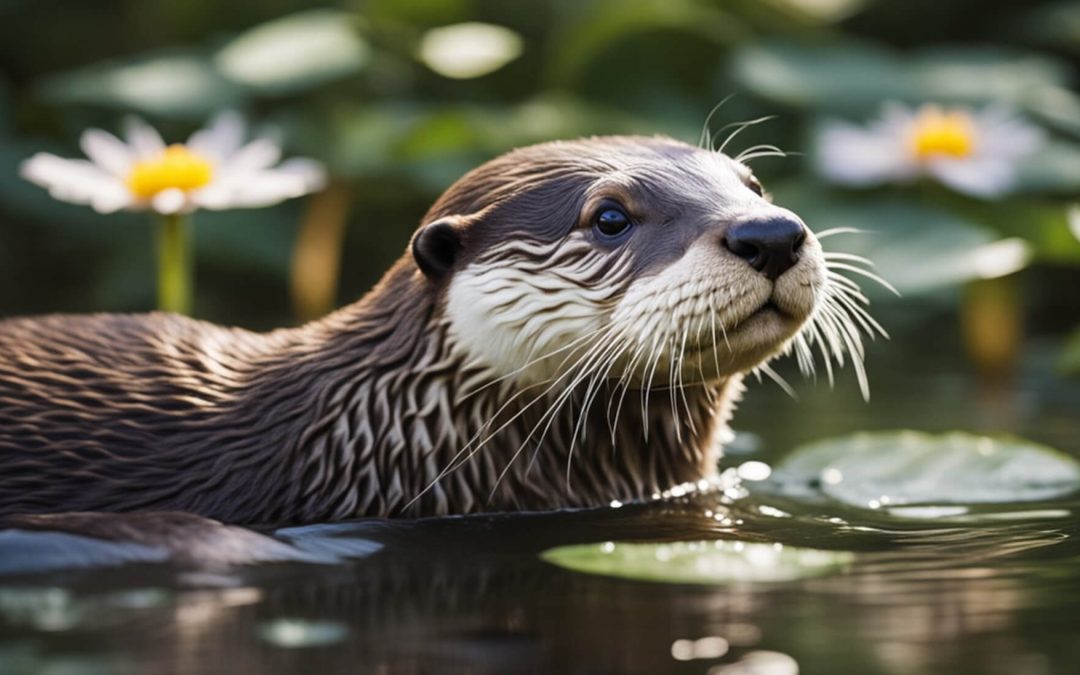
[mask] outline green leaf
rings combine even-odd
[[[653,543],[613,543],[576,545],[554,548],[544,552],[541,557],[550,563],[578,572],[645,581],[685,584],[725,585],[735,583],[776,583],[821,576],[837,572],[855,558],[851,552],[799,548],[774,544],[721,541]]]
[[[823,497],[856,507],[875,509],[888,507],[993,504],[1046,500],[1071,494],[1080,489],[1080,462],[1060,451],[1018,438],[995,438],[959,432],[934,435],[913,431],[862,433],[824,440],[797,448],[776,466],[768,483],[786,495],[798,497]]]
[[[1059,203],[1009,200],[998,203],[964,201],[961,208],[973,218],[1004,236],[1021,237],[1031,245],[1036,260],[1047,262],[1076,264],[1080,261],[1080,242],[1070,229],[1067,207]]]
[[[1036,7],[1023,22],[1024,31],[1028,39],[1070,51],[1075,54],[1080,54],[1080,4],[1066,0]]]
[[[263,24],[240,35],[224,46],[213,59],[224,76],[260,92],[276,94],[297,92],[357,73],[367,64],[371,50],[358,33],[351,15],[341,12],[326,10],[315,10],[292,15]]]
[[[893,100],[915,103],[927,101],[1010,104],[1041,116],[1054,107],[1046,104],[1080,106],[1080,98],[1067,90],[1068,72],[1063,64],[1050,58],[999,48],[932,49],[901,56],[886,49],[854,41],[812,45],[775,42],[749,43],[735,54],[732,63],[733,75],[746,87],[764,97],[791,105],[837,113],[867,115],[875,112],[884,101]]]
[[[553,42],[557,47],[553,54],[551,71],[553,81],[563,84],[576,80],[589,63],[615,44],[662,30],[675,30],[703,38],[718,45],[730,43],[746,30],[739,18],[723,10],[687,0],[647,0],[639,2],[625,2],[619,0],[578,5],[583,11],[568,13],[564,20],[564,29],[555,35]]]
[[[1080,375],[1080,329],[1076,329],[1069,338],[1066,343],[1059,361],[1059,367],[1066,375],[1075,376]]]
[[[197,52],[168,51],[151,54],[129,61],[100,63],[46,79],[41,83],[41,91],[46,98],[57,104],[90,104],[166,117],[198,118],[225,107],[240,105],[242,93],[218,73],[209,61]]]
[[[432,106],[401,102],[337,107],[327,123],[316,125],[301,123],[294,135],[305,152],[327,159],[335,175],[360,176],[406,170],[426,184],[431,177],[439,190],[445,188],[448,182],[492,156],[516,146],[556,139],[603,133],[645,132],[650,129],[647,124],[623,113],[588,104],[568,96],[545,96],[514,105],[450,105]]]
[[[1016,237],[1006,239],[974,221],[934,207],[891,197],[880,198],[850,196],[845,200],[829,196],[806,182],[798,185],[778,186],[774,191],[777,204],[795,210],[815,232],[840,227],[860,230],[860,234],[840,235],[823,240],[822,245],[828,251],[840,251],[863,256],[872,261],[876,272],[906,296],[927,293],[976,279],[993,278],[1014,272],[1026,266],[1031,256],[1030,244]],[[863,283],[864,288],[877,295],[882,295],[874,285]]]
[[[1018,167],[1017,183],[1013,191],[1018,193],[1027,192],[1052,193],[1072,195],[1080,193],[1080,146],[1056,140],[1021,162]]]

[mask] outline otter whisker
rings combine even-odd
[[[762,157],[777,157],[786,158],[789,154],[778,147],[770,144],[759,144],[746,149],[733,158],[736,161],[743,164],[747,164],[755,159]]]
[[[506,374],[488,381],[482,386],[461,395],[463,400],[492,386],[522,373],[531,366],[567,350],[571,349],[580,343],[589,340],[608,328],[606,324],[577,337],[560,347],[538,357],[532,358],[518,368]],[[565,364],[565,359],[561,366]]]
[[[697,429],[693,418],[693,414],[686,396],[684,381],[685,353],[686,343],[689,336],[689,324],[684,332],[678,362],[678,388],[687,416],[688,422],[692,436],[697,436]]]
[[[791,349],[793,349],[796,356],[797,363],[801,373],[805,376],[812,376],[816,381],[816,367],[811,349],[808,343],[805,333],[801,332],[795,336],[791,344]]]
[[[852,357],[851,361],[864,399],[869,399],[869,387],[868,380],[863,363],[864,354],[862,344],[857,332],[850,322],[840,320],[835,314],[836,310],[832,307],[827,307],[827,311],[833,312],[834,324],[837,333],[847,348]]]
[[[856,266],[830,260],[825,263],[830,270],[845,270],[865,277],[879,284],[899,297],[901,295],[897,289],[891,284],[875,273]]]
[[[823,324],[822,316],[819,308],[813,315],[804,329],[804,334],[809,335],[808,345],[812,346],[816,344],[822,357],[822,362],[826,370],[827,380],[830,387],[834,385],[835,379],[832,365],[833,353],[830,353],[831,342],[826,336],[826,328]],[[842,354],[839,358],[842,366]]]
[[[712,354],[717,375],[721,372],[720,368],[716,330],[717,318],[714,304],[711,301],[708,306],[709,307],[710,325],[710,329],[713,348]],[[725,341],[727,339],[725,334]]]
[[[866,298],[857,282],[834,271],[827,269],[826,276],[827,278],[837,290],[849,293],[855,297],[862,298]]]
[[[553,378],[548,378],[536,384],[526,386],[503,404],[452,459],[451,464],[481,436],[490,428],[490,424],[523,393],[538,386],[551,383]],[[530,406],[537,400],[527,405],[499,429],[488,436],[477,448],[481,446],[511,423]],[[585,338],[590,337],[609,329],[609,326],[603,326],[569,343],[573,345]],[[556,372],[565,367],[570,358],[572,358],[573,352],[563,358],[556,368]],[[553,355],[562,349],[550,353]],[[471,458],[471,454],[465,461]],[[557,379],[553,384],[557,384]]]
[[[529,466],[524,473],[529,474],[541,448],[547,430],[564,403],[568,400],[567,396],[572,397],[577,384],[571,384],[563,395],[557,397],[549,411],[543,414],[514,452],[504,468],[497,478],[489,496],[489,500],[493,497],[499,485],[530,441],[539,427],[550,414],[548,425],[541,436],[536,442],[536,448],[530,459]],[[581,383],[579,378],[576,382]]]
[[[676,396],[676,379],[678,370],[676,364],[675,335],[668,334],[669,342],[668,347],[669,357],[668,390],[673,419],[675,420],[676,438],[679,443],[683,442],[681,431],[682,424],[680,422]]]
[[[720,131],[722,131],[733,126],[738,127],[732,131],[720,146],[714,152],[722,153],[725,149],[736,136],[746,129],[752,126],[775,119],[777,115],[770,115],[743,122],[730,124],[722,127]]]
[[[525,387],[509,400],[502,405],[480,429],[452,458],[445,468],[417,495],[407,504],[406,508],[420,498],[447,475],[466,463],[489,441],[500,433],[528,411],[533,405],[544,398],[550,391],[556,387],[563,378],[574,373],[576,367],[590,355],[595,346],[586,350],[584,354],[560,375]],[[490,433],[470,450],[477,438],[487,432],[492,422],[521,394],[545,384],[549,385],[546,389],[524,406],[494,431]],[[571,358],[572,353],[563,358],[560,368]],[[604,326],[599,332],[612,330],[611,326]],[[467,451],[468,455],[463,459],[458,459]]]
[[[825,251],[822,255],[827,260],[846,260],[851,262],[860,263],[872,268],[875,267],[874,263],[866,257],[860,255],[836,251]]]
[[[659,332],[654,337],[653,343],[649,358],[646,367],[650,371],[644,381],[644,385],[641,390],[641,409],[644,438],[647,440],[649,436],[649,418],[647,412],[652,384],[662,351],[663,337]]]
[[[492,491],[493,495],[501,479],[542,424],[547,420],[543,432],[537,442],[537,452],[538,452],[554,420],[564,404],[572,397],[581,383],[592,374],[591,366],[602,351],[611,346],[600,340],[587,354],[588,362],[583,364],[580,361],[574,365],[574,370],[581,365],[582,371],[565,389],[556,399],[551,408],[542,415],[540,419],[516,450],[506,468],[500,475]],[[573,439],[571,439],[571,448],[570,453],[572,456]]]
[[[729,94],[719,101],[710,111],[706,117],[700,137],[698,146],[702,149],[711,149],[712,144],[712,140],[710,128],[711,121],[716,112],[732,98],[735,94]]]
[[[590,381],[585,393],[583,408],[583,412],[579,417],[579,421],[575,428],[573,435],[575,438],[580,430],[582,442],[586,442],[586,433],[582,424],[587,412],[599,390],[598,383],[607,378],[615,362],[622,354],[622,348],[618,341],[612,340],[608,348],[600,356],[604,364],[597,368],[594,376]]]
[[[876,335],[879,334],[888,339],[888,334],[885,330],[867,311],[848,295],[844,293],[837,293],[835,296],[835,301],[845,308],[852,319],[858,322],[868,336],[872,339],[876,339]]]
[[[585,375],[579,374],[572,383],[568,384],[564,390],[557,398],[551,409],[544,413],[512,455],[504,468],[500,473],[490,491],[488,497],[489,501],[493,498],[502,480],[507,474],[516,460],[527,445],[539,426],[549,416],[553,420],[567,398],[573,394]],[[564,377],[568,375],[574,375],[585,359],[591,359],[599,345],[593,345],[575,364],[556,380],[555,384]],[[547,396],[552,387],[549,388],[529,404],[526,409]],[[515,419],[525,412],[524,408],[513,418]],[[537,450],[538,452],[543,437],[537,442]],[[582,372],[588,374],[587,366]],[[535,452],[532,459],[535,460]],[[530,469],[533,462],[530,461]],[[499,431],[506,426],[505,424]]]
[[[833,236],[845,234],[868,234],[868,231],[857,228],[842,226],[824,230],[820,232],[815,232],[815,237],[819,240]]]
[[[698,375],[700,384],[705,384],[709,381],[706,376],[700,355],[695,360],[697,364]],[[703,387],[706,397],[710,405],[715,405],[716,401],[715,394],[712,389],[708,387]],[[706,322],[709,317],[703,314],[699,319],[699,324],[698,328],[694,333],[699,336],[703,332]]]
[[[591,392],[597,391],[596,383],[606,378],[612,366],[620,355],[622,349],[607,350],[610,355],[607,359],[606,366],[599,367],[589,383],[585,396],[585,400],[576,426],[571,435],[571,441],[566,463],[566,485],[568,490],[570,489],[571,467],[577,438],[580,430],[582,444],[586,443],[586,434],[583,426],[596,394]]]
[[[623,372],[616,384],[616,389],[622,388],[616,406],[614,421],[612,421],[611,414],[612,403],[616,400],[614,396],[609,400],[606,413],[611,439],[613,453],[615,449],[616,432],[619,416],[624,399],[632,381],[632,373],[636,371],[637,366],[647,344],[641,341],[639,345],[631,356],[624,368]]]
[[[743,157],[751,153],[766,150],[774,153],[785,154],[778,146],[771,144],[758,144],[745,149],[733,158],[738,162]]]
[[[781,376],[766,363],[761,364],[752,371],[760,383],[761,381],[761,374],[765,375],[779,386],[783,392],[793,399],[798,400],[798,397],[793,387]]]

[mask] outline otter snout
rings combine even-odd
[[[772,281],[798,263],[800,250],[806,239],[806,228],[800,220],[788,215],[755,216],[729,226],[722,239],[722,245]]]

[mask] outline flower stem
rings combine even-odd
[[[190,253],[191,243],[190,225],[187,218],[181,214],[170,214],[162,217],[158,240],[158,306],[159,310],[184,314],[190,314],[192,304],[193,270]]]

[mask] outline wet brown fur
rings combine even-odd
[[[365,298],[321,320],[302,327],[259,334],[167,314],[55,316],[0,321],[0,515],[78,511],[184,511],[233,523],[322,521],[360,516],[428,515],[477,511],[591,506],[636,499],[711,474],[717,457],[712,435],[725,422],[739,379],[686,388],[686,416],[674,420],[666,394],[645,406],[627,405],[613,439],[604,405],[597,406],[585,422],[587,443],[570,444],[580,406],[568,405],[541,449],[528,445],[524,457],[511,461],[539,416],[528,412],[430,488],[468,440],[518,411],[514,406],[498,411],[510,394],[508,383],[466,396],[486,376],[451,348],[442,311],[445,282],[425,277],[406,253]],[[578,193],[590,174],[565,160],[572,143],[513,152],[466,176],[435,204],[424,223],[452,213],[486,225],[464,230],[465,257],[483,247],[524,201],[557,205],[568,213],[580,207]],[[666,144],[673,153],[688,147],[670,141],[611,139],[610,143]],[[506,466],[513,467],[501,483],[495,480]],[[651,431],[646,444],[641,431],[647,423]]]

